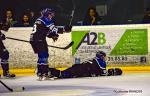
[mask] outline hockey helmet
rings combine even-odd
[[[96,57],[99,57],[97,58],[102,57],[106,57],[106,53],[102,51],[98,51],[96,54]]]
[[[55,13],[54,9],[50,8],[45,8],[47,9],[43,9],[41,12],[41,15],[46,17],[50,14],[51,14]]]

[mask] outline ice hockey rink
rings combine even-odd
[[[123,76],[119,76],[99,77],[89,77],[83,78],[63,79],[59,79],[52,81],[53,80],[39,81],[35,80],[37,79],[36,76],[18,76],[17,78],[13,79],[1,79],[2,81],[12,88],[16,88],[25,87],[25,90],[22,92],[9,92],[4,86],[0,84],[0,96],[150,96],[150,90],[149,92],[150,86],[150,73],[130,73],[126,74],[121,75]]]

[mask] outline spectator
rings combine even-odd
[[[14,19],[13,15],[13,11],[11,10],[7,10],[5,14],[4,20],[2,21],[6,24],[9,24],[11,26],[16,26],[14,25],[18,22]]]
[[[101,19],[97,12],[96,13],[96,9],[94,7],[90,7],[88,10],[86,15],[83,21],[83,25],[98,25],[100,23]]]
[[[28,13],[29,15],[31,25],[33,25],[36,19],[37,19],[34,11],[30,9],[28,9],[25,11],[27,15]]]
[[[147,9],[143,19],[142,23],[150,23],[150,9],[148,7]]]
[[[19,26],[24,27],[28,27],[33,26],[31,24],[29,15],[25,14],[24,14],[20,23]]]

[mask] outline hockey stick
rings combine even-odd
[[[65,50],[70,48],[74,43],[73,41],[71,42],[66,46],[64,47],[52,46],[54,45],[48,45],[48,47],[50,47],[60,49],[64,49]],[[10,37],[5,37],[8,39],[19,41],[25,42],[29,43],[31,41],[23,40],[19,39]]]
[[[72,22],[73,20],[76,7],[74,1],[72,0],[73,8],[71,15],[70,14],[71,18],[69,24],[70,27],[72,24]]]
[[[7,89],[11,92],[21,92],[25,90],[25,88],[23,87],[19,88],[15,88],[13,89],[9,87],[3,82],[0,80],[0,83]]]

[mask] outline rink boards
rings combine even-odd
[[[140,30],[147,36],[147,40],[146,38],[141,39],[146,41],[148,42],[144,43],[146,46],[141,48],[141,49],[144,48],[146,51],[142,52],[145,54],[138,53],[138,51],[130,55],[131,54],[128,54],[122,55],[123,53],[122,54],[121,52],[121,56],[134,56],[134,60],[132,63],[132,58],[130,62],[119,61],[111,62],[113,61],[108,61],[109,66],[117,66],[115,65],[124,66],[133,66],[138,65],[142,66],[149,65],[149,59],[150,41],[149,43],[150,37],[150,30],[149,32],[150,25],[148,24],[137,24],[135,25],[121,25],[93,26],[77,26],[73,27],[72,33],[69,33],[61,34],[58,39],[57,42],[53,42],[51,39],[47,38],[48,44],[50,45],[61,46],[65,46],[71,42],[72,40],[74,41],[75,40],[75,45],[71,48],[67,50],[63,50],[59,49],[49,48],[49,52],[50,56],[49,61],[49,65],[52,67],[68,67],[77,62],[76,60],[79,56],[80,62],[81,62],[87,59],[88,58],[92,58],[94,55],[90,53],[91,54],[85,54],[87,55],[78,52],[76,55],[75,51],[75,47],[76,49],[78,44],[79,45],[74,38],[74,32],[76,35],[76,32],[83,31],[91,30],[90,33],[92,32],[99,33],[97,34],[105,33],[105,37],[106,36],[112,32],[111,36],[109,36],[105,39],[107,39],[106,44],[103,44],[104,47],[102,48],[106,48],[107,47],[107,49],[103,49],[108,55],[109,59],[121,58],[122,59],[123,58],[119,55],[116,56],[116,54],[120,54],[119,53],[111,51],[111,52],[107,46],[112,45],[111,50],[113,50],[114,49],[116,44],[119,42],[119,38],[121,38],[121,35],[124,34],[122,30],[129,29]],[[29,43],[28,43],[17,41],[7,39],[7,40],[4,41],[5,44],[10,53],[10,64],[11,68],[21,68],[30,69],[35,68],[36,64],[37,58],[36,54],[34,54],[32,49]],[[19,39],[25,40],[29,40],[30,36],[30,35],[32,32],[32,28],[28,27],[28,28],[23,27],[25,28],[10,28],[9,32],[6,33],[6,36]],[[140,59],[138,59],[145,56],[147,61],[145,62],[140,63]],[[81,44],[81,47],[84,48],[87,46],[82,46],[86,44],[88,42],[84,42],[86,43]],[[140,34],[136,34],[135,37],[137,36],[137,39],[139,39]],[[103,43],[98,41],[98,44],[102,44]],[[113,54],[113,56],[109,56],[110,54],[111,53]],[[101,37],[100,36],[100,39],[98,38],[100,41]],[[134,61],[138,61],[139,62],[134,62]],[[119,31],[117,30],[121,30],[122,31]],[[82,39],[81,37],[78,38]],[[118,38],[118,40],[115,39]],[[88,48],[90,48],[90,47],[86,47]],[[86,37],[85,40],[86,41]]]

